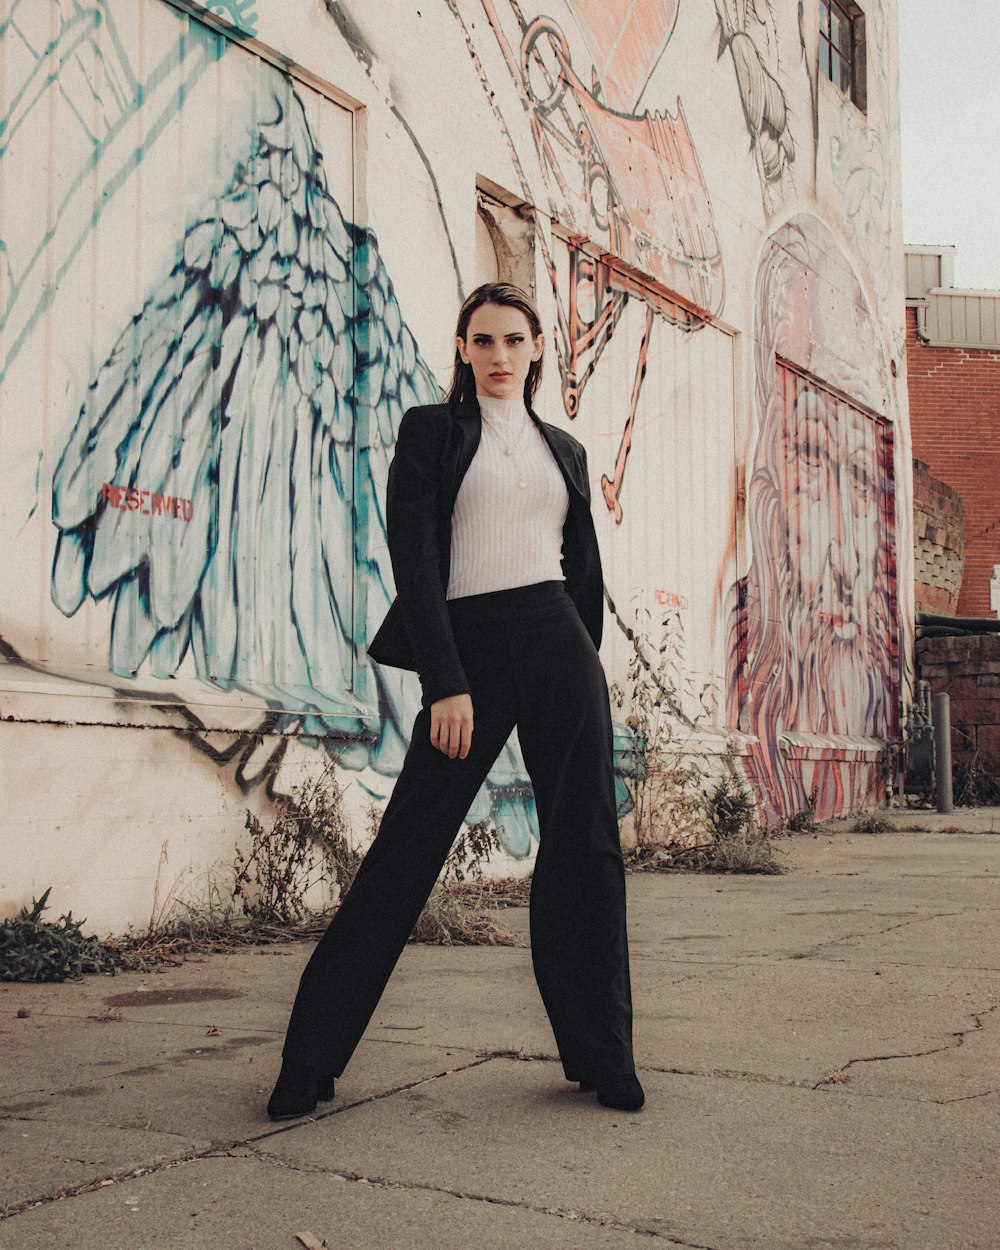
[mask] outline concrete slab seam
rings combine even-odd
[[[213,1157],[227,1157],[242,1148],[258,1156],[253,1144],[295,1129],[303,1124],[325,1119],[363,1105],[406,1092],[429,1082],[477,1067],[489,1062],[489,1058],[477,1059],[470,1063],[344,1104],[326,1112],[301,1118],[260,1134],[227,1142],[216,1142],[201,1150],[192,1151],[140,1167],[115,1170],[71,1188],[63,1188],[48,1194],[38,1195],[8,1208],[0,1209],[0,1222],[47,1203],[74,1197],[123,1181],[185,1163]],[[32,1121],[32,1117],[24,1115],[0,1118],[13,1120]]]
[[[614,1219],[606,1219],[569,1209],[547,1207],[477,1192],[452,1189],[423,1182],[368,1175],[331,1168],[291,1163],[262,1151],[254,1151],[259,1159],[284,1170],[315,1175],[323,1175],[349,1182],[394,1191],[417,1191],[450,1197],[463,1201],[477,1202],[564,1220],[603,1229],[651,1238],[665,1247],[677,1250],[722,1250],[705,1244],[679,1240],[642,1225],[630,1225]]]
[[[140,1166],[115,1170],[73,1187],[67,1187],[23,1201],[0,1211],[0,1224],[26,1212],[56,1202],[71,1199],[119,1183],[160,1172],[190,1162],[219,1153],[218,1147],[213,1146],[204,1151],[162,1160]]]
[[[417,1088],[425,1084],[476,1068],[490,1061],[489,1057],[478,1057],[468,1063],[375,1093],[332,1107],[325,1111],[317,1111],[308,1116],[282,1124],[263,1133],[253,1135],[234,1145],[242,1144],[252,1148],[253,1144],[291,1131],[305,1122],[316,1122],[337,1116],[358,1107],[384,1100]]]

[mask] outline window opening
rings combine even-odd
[[[862,111],[866,110],[866,50],[864,14],[858,5],[847,0],[820,0],[819,62],[821,72]]]

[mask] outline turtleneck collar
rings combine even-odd
[[[527,419],[527,410],[522,397],[510,400],[480,395],[476,395],[482,416],[489,422],[495,425],[508,425],[519,424]]]

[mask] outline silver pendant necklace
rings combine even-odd
[[[483,425],[488,429],[497,443],[504,457],[513,462],[515,454],[520,448],[525,438],[527,431],[527,425],[522,425],[518,435],[513,444],[509,443],[493,423],[484,416],[482,416]],[[518,469],[518,478],[517,485],[519,489],[526,489],[527,484],[522,472]]]

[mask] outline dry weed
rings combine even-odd
[[[637,847],[624,853],[626,869],[633,872],[691,872],[778,875],[785,873],[786,868],[777,858],[777,850],[767,830],[750,829],[745,832],[709,843],[695,846]]]
[[[516,944],[516,937],[496,918],[499,913],[493,908],[491,912],[471,903],[452,887],[440,887],[433,892],[418,920],[410,939],[411,942],[439,945],[476,945],[511,946]]]
[[[463,898],[474,906],[499,908],[516,907],[527,907],[530,901],[531,879],[529,875],[524,877],[508,878],[480,879],[464,883],[454,884],[449,887],[457,897]]]
[[[868,813],[858,818],[851,828],[851,832],[869,834],[878,834],[893,831],[895,825],[874,813]]]

